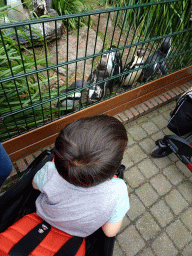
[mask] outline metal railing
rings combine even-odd
[[[33,129],[46,124],[99,102],[140,86],[147,82],[189,66],[192,64],[192,23],[190,19],[190,3],[186,0],[167,0],[163,1],[107,9],[62,16],[36,19],[0,25],[0,109],[1,113],[0,134],[1,140],[7,140]],[[46,29],[51,25],[54,32],[50,36]],[[76,24],[76,30],[72,29],[70,24],[73,19]],[[41,29],[36,29],[38,23]],[[60,26],[62,20],[62,28]]]

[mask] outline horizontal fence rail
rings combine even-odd
[[[190,3],[186,0],[169,0],[114,8],[81,13],[54,17],[48,17],[18,22],[5,23],[1,22],[0,27],[0,65],[1,69],[0,76],[0,135],[1,141],[6,141],[48,124],[92,106],[139,88],[145,84],[186,68],[192,65],[192,28],[190,18]]]

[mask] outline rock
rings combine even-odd
[[[32,33],[32,37],[34,45],[39,45],[37,46],[44,44],[44,38],[43,40],[44,33],[45,31],[45,39],[51,41],[56,39],[55,26],[55,21],[52,21],[44,23],[44,32],[43,29],[43,24],[41,23],[33,24],[31,25]],[[19,43],[25,45],[25,47],[30,47],[32,46],[30,33],[29,26],[25,25],[27,26],[22,27],[22,29],[25,33],[26,36],[27,34],[28,39],[25,38],[20,30],[16,30],[19,38]],[[17,37],[13,28],[7,28],[9,29],[4,29],[3,32],[8,36],[17,41]],[[60,38],[62,33],[62,20],[58,20],[56,25],[57,29],[57,38]],[[48,15],[56,17],[58,14],[54,9],[50,9],[48,13]],[[8,18],[4,16],[4,18],[0,20],[0,23],[8,23],[10,22]]]

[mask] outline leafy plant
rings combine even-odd
[[[18,44],[17,40],[13,39],[13,36],[27,39],[29,45],[33,46],[33,43],[28,36],[29,32],[24,25],[14,29],[1,29],[0,38],[0,70],[1,68],[0,77],[0,112],[4,119],[0,131],[0,137],[4,140],[12,137],[37,127],[49,121],[54,118],[54,113],[59,111],[56,108],[52,109],[51,106],[56,103],[55,97],[59,95],[57,90],[50,90],[50,83],[55,77],[50,75],[48,70],[46,74],[42,72],[34,72],[39,69],[49,65],[48,58],[42,58],[42,54],[39,54],[35,48],[31,49],[27,49],[24,45]],[[43,44],[44,42],[43,38],[35,28],[31,28],[32,32],[38,34]],[[5,15],[8,7],[0,7],[0,13]],[[43,45],[42,49],[42,53],[45,52],[46,45]],[[50,97],[54,99],[51,102],[47,101]]]
[[[59,15],[65,15],[78,13],[84,10],[85,10],[84,1],[85,0],[52,0],[52,4],[53,8],[57,11]],[[78,18],[68,19],[70,25],[73,29],[77,29],[76,28],[78,24]],[[65,20],[63,22],[65,26],[67,23],[67,21]],[[85,19],[81,19],[80,23],[83,24],[83,20]]]

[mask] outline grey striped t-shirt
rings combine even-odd
[[[82,237],[86,237],[94,232],[108,221],[115,222],[122,220],[129,208],[129,203],[127,187],[124,181],[118,178],[113,178],[112,180],[106,181],[96,186],[88,188],[79,187],[72,184],[63,179],[56,170],[55,163],[49,162],[39,171],[38,171],[33,180],[35,184],[41,192],[36,201],[37,214],[50,224],[55,227],[69,234]]]

